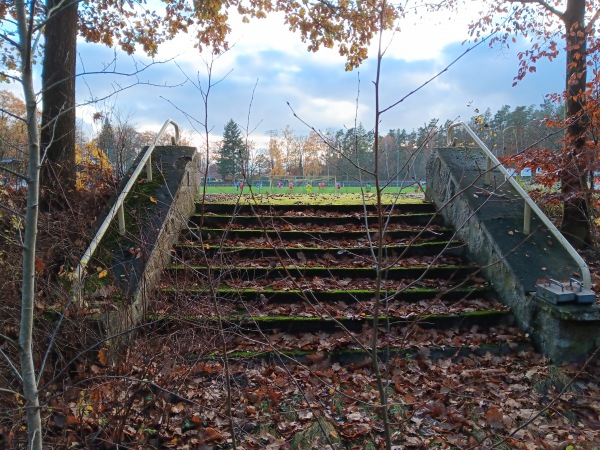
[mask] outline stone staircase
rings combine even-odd
[[[374,206],[352,205],[237,205],[222,203],[207,203],[199,205],[172,251],[172,264],[165,270],[160,290],[152,310],[155,319],[168,330],[183,318],[187,324],[223,329],[229,356],[271,358],[282,353],[299,361],[325,353],[335,361],[356,361],[368,355],[376,316],[379,355],[383,358],[408,355],[449,356],[459,354],[503,354],[529,348],[529,343],[514,325],[513,313],[495,299],[493,290],[481,276],[479,268],[468,260],[463,243],[455,239],[452,230],[445,227],[430,203],[414,202],[393,206],[387,205],[380,223]],[[202,352],[202,357],[215,357],[224,349],[216,345]],[[380,238],[382,242],[380,271],[375,263]],[[385,231],[381,237],[379,232],[382,223]],[[190,352],[190,358],[199,357]]]

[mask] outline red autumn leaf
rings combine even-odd
[[[41,274],[44,272],[45,268],[45,264],[42,259],[36,256],[35,259],[35,270],[37,274]]]
[[[500,429],[504,429],[503,415],[501,409],[495,406],[493,406],[488,409],[485,416],[486,422],[491,428]]]
[[[203,431],[204,439],[204,443],[221,443],[225,440],[223,436],[219,431],[215,429],[210,427],[207,427],[202,430]]]

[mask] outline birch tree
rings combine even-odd
[[[20,75],[26,107],[26,119],[28,138],[28,170],[26,179],[28,184],[26,213],[25,220],[26,224],[23,242],[23,263],[21,315],[19,338],[21,373],[16,375],[22,380],[29,448],[35,450],[42,450],[42,427],[39,406],[39,395],[32,351],[32,337],[34,314],[35,276],[35,265],[39,196],[40,152],[37,102],[33,82],[33,54],[36,50],[37,37],[34,33],[35,2],[29,2],[29,10],[24,0],[15,0],[18,41],[12,41],[17,48],[20,59]]]

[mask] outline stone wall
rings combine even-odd
[[[134,259],[124,258],[115,265],[117,272],[127,273],[129,282],[121,287],[125,298],[115,311],[108,313],[105,317],[105,334],[117,337],[110,342],[114,349],[119,349],[128,341],[131,331],[145,319],[149,300],[165,268],[171,261],[171,250],[194,210],[201,179],[199,160],[199,153],[193,147],[164,146],[155,148],[152,159],[155,172],[154,177],[160,177],[163,181],[154,194],[146,212],[147,219],[134,231],[144,238],[140,251],[143,257]],[[125,236],[119,247],[126,250],[120,253],[127,254],[128,241]]]
[[[531,335],[540,350],[556,361],[578,360],[586,357],[589,352],[600,346],[600,309],[598,304],[587,306],[574,305],[558,306],[537,298],[535,292],[537,283],[547,279],[567,280],[579,271],[577,264],[545,227],[539,219],[532,214],[531,233],[526,236],[523,232],[524,201],[499,170],[492,170],[491,185],[484,185],[486,163],[484,155],[478,148],[442,148],[434,151],[427,165],[427,197],[436,205],[446,224],[454,228],[458,237],[467,244],[469,256],[482,267],[484,276],[491,282],[501,301],[512,309],[520,327]]]

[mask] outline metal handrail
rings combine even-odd
[[[514,178],[498,160],[495,156],[483,142],[467,124],[463,122],[455,122],[448,127],[447,136],[447,144],[452,147],[452,131],[458,127],[463,127],[468,134],[472,137],[474,141],[486,155],[486,162],[485,185],[491,185],[491,173],[492,167],[499,169],[511,185],[520,195],[524,200],[524,221],[523,230],[524,234],[530,234],[530,226],[531,210],[535,213],[542,222],[565,249],[578,265],[582,273],[583,283],[584,288],[591,289],[591,278],[589,268],[583,259],[562,234],[544,213],[517,182]]]
[[[175,132],[174,145],[178,145],[180,139],[179,126],[172,119],[167,119],[139,162],[119,196],[117,198],[87,249],[82,256],[78,265],[73,273],[74,279],[74,296],[76,301],[80,299],[83,276],[87,265],[113,220],[117,215],[119,227],[119,233],[125,234],[124,201],[129,193],[143,169],[146,167],[146,176],[148,181],[152,181],[152,171],[151,156],[158,142],[165,132],[169,125],[173,125]]]

